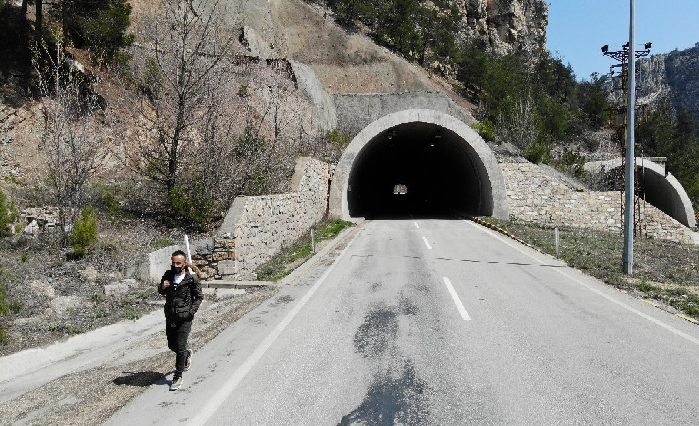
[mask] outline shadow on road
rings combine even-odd
[[[148,371],[144,372],[123,372],[125,375],[118,377],[113,380],[113,383],[117,385],[122,385],[142,387],[147,387],[155,384],[166,385],[169,383],[165,378],[165,374],[159,372]]]
[[[516,262],[489,261],[478,260],[464,259],[456,259],[440,257],[436,257],[437,260],[452,261],[456,261],[474,263],[502,264],[510,265],[523,266],[533,266],[555,268],[564,268],[567,266],[565,265],[537,264]]]

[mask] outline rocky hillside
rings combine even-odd
[[[546,30],[548,23],[548,3],[542,0],[464,0],[463,10],[467,24],[467,31],[468,35],[483,41],[495,51],[499,53],[519,52],[530,53],[540,49],[544,51],[546,44]]]
[[[251,55],[263,58],[285,58],[300,62],[311,67],[327,92],[332,93],[390,93],[419,90],[441,90],[425,71],[378,46],[369,38],[358,32],[350,34],[336,24],[330,11],[324,5],[324,1],[284,0],[234,0],[229,2],[231,26],[243,28],[242,40]],[[548,4],[543,0],[461,0],[457,3],[463,16],[462,38],[481,40],[485,46],[499,53],[515,52],[528,53],[545,48],[548,19]],[[148,10],[150,2],[134,0],[134,13]]]
[[[699,121],[699,86],[697,82],[699,78],[699,42],[694,47],[681,51],[676,50],[667,54],[660,54],[644,60],[640,61],[638,84],[639,90],[639,102],[653,105],[665,96],[669,97],[676,110],[685,109],[691,112],[697,121]]]

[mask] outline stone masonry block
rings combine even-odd
[[[213,253],[213,260],[216,261],[220,261],[228,259],[228,252],[224,251],[217,251]]]

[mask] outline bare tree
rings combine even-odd
[[[242,194],[255,195],[286,190],[294,167],[295,157],[301,153],[316,150],[306,145],[317,143],[318,122],[306,100],[299,93],[290,63],[285,60],[266,60],[248,56],[237,41],[238,32],[225,25],[220,18],[238,15],[215,3],[210,7],[206,1],[164,0],[158,14],[146,21],[136,44],[132,47],[133,67],[131,75],[138,88],[137,93],[124,91],[124,99],[129,101],[139,135],[127,142],[137,144],[137,149],[131,149],[133,164],[163,190],[159,194],[167,197],[168,214],[173,213],[174,199],[184,194],[198,208],[211,210],[212,216],[225,211],[234,197]]]
[[[86,203],[86,183],[98,173],[108,154],[108,145],[105,134],[105,123],[107,116],[102,98],[92,90],[87,76],[83,73],[72,69],[64,54],[63,40],[60,33],[55,33],[57,44],[54,51],[44,41],[34,50],[33,63],[39,78],[39,86],[42,96],[41,101],[42,125],[40,129],[40,149],[46,157],[47,181],[51,190],[51,200],[59,209],[59,219],[64,238],[67,226],[71,225]]]
[[[134,77],[141,87],[139,100],[133,105],[151,137],[141,143],[138,155],[145,159],[140,165],[143,172],[164,187],[168,195],[173,192],[182,177],[181,165],[184,158],[194,152],[204,139],[221,138],[225,126],[220,118],[223,113],[225,91],[231,84],[232,74],[230,70],[234,36],[221,22],[220,17],[224,12],[217,2],[209,9],[205,0],[163,0],[161,13],[148,19],[145,24],[147,30],[140,35],[141,44],[134,49]]]

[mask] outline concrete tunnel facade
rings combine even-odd
[[[362,217],[377,218],[384,217],[464,215],[492,216],[503,219],[509,218],[504,175],[490,148],[472,128],[449,114],[429,109],[412,109],[392,113],[376,120],[363,128],[346,148],[337,166],[330,190],[329,209],[332,216],[350,220]]]

